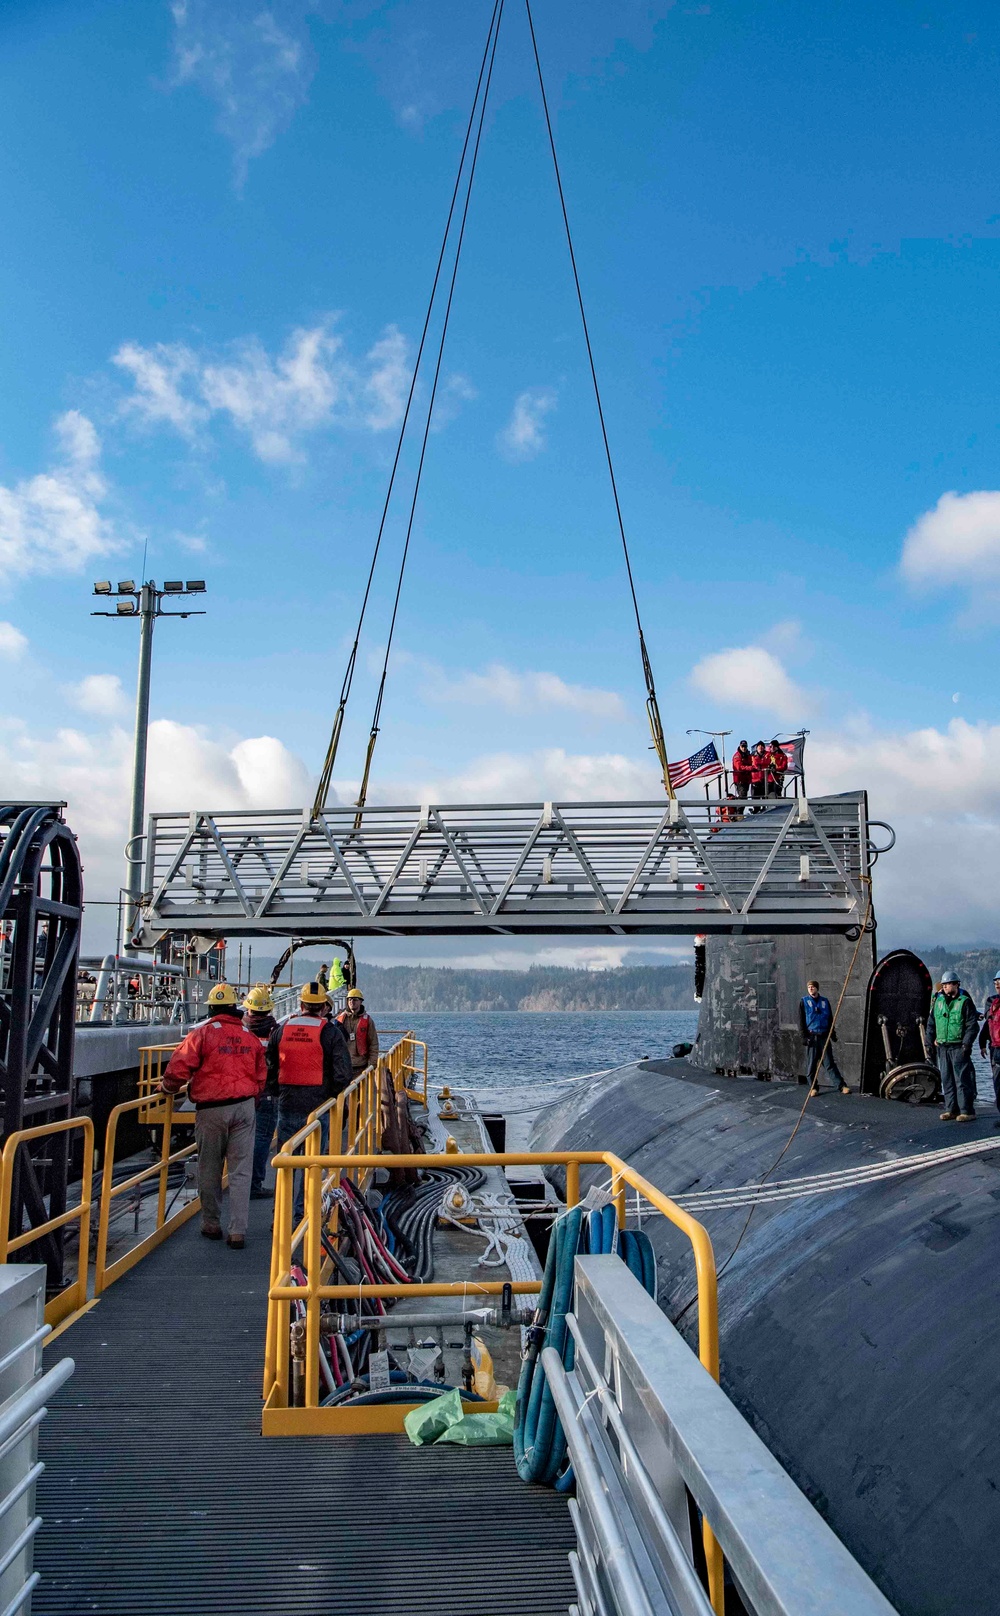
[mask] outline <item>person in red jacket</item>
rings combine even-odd
[[[186,1084],[196,1109],[195,1136],[198,1147],[198,1179],[202,1218],[201,1234],[210,1239],[222,1239],[221,1204],[223,1166],[229,1167],[229,1223],[227,1245],[234,1250],[244,1248],[248,1220],[252,1161],[256,1124],[255,1103],[266,1082],[265,1050],[259,1038],[244,1028],[235,989],[225,982],[212,988],[207,999],[210,1019],[189,1032],[171,1058],[162,1078],[162,1092],[176,1095]]]
[[[768,772],[768,757],[767,750],[763,741],[757,741],[754,746],[751,756],[751,797],[755,799],[766,797]]]
[[[779,797],[783,796],[785,776],[788,766],[788,757],[780,743],[774,739],[767,750],[767,785],[766,796],[771,797]]]
[[[731,765],[733,785],[736,796],[742,799],[747,798],[749,792],[753,774],[753,761],[748,742],[744,739],[740,741],[732,756]]]

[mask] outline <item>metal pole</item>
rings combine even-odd
[[[128,956],[138,952],[132,945],[132,938],[140,919],[143,867],[142,842],[145,806],[145,790],[153,629],[158,603],[155,583],[143,582],[140,593],[140,639],[129,838],[127,849],[127,892],[129,901],[126,911],[126,929],[121,951]]]

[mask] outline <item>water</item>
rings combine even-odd
[[[520,1106],[533,1109],[557,1097],[566,1081],[606,1068],[625,1065],[643,1057],[668,1058],[675,1043],[694,1040],[698,1010],[676,1012],[558,1013],[488,1012],[466,1013],[428,1012],[390,1018],[395,1026],[408,1028],[428,1044],[431,1084],[447,1084],[454,1089],[474,1089],[481,1104],[512,1112]],[[383,1045],[392,1041],[383,1033]]]

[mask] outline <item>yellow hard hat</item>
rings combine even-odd
[[[300,995],[300,1002],[305,1005],[321,1005],[329,1002],[329,996],[327,992],[318,982],[314,980],[303,986]]]
[[[363,1000],[364,995],[361,990],[356,987],[349,989],[347,996],[348,999],[359,999]]]
[[[273,998],[270,988],[264,984],[256,984],[248,992],[243,1002],[243,1008],[251,1012],[266,1013],[273,1011]]]
[[[207,995],[207,1004],[211,1007],[228,1007],[233,1008],[237,1007],[238,1002],[236,990],[233,986],[227,983],[220,983],[213,987]]]

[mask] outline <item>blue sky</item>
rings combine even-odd
[[[1000,205],[996,176],[999,16],[985,4],[686,4],[536,0],[535,12],[624,508],[671,756],[688,750],[687,726],[730,727],[749,737],[808,726],[811,790],[865,787],[901,837],[876,891],[882,922],[899,941],[996,937],[991,888],[981,880],[1000,818],[1000,738],[993,668],[1000,571],[996,371]],[[244,4],[221,0],[126,6],[118,0],[24,0],[0,13],[0,725],[0,769],[19,795],[65,795],[85,852],[90,896],[114,896],[124,829],[135,626],[89,617],[91,579],[140,575],[206,577],[208,616],[157,629],[150,796],[157,807],[298,805],[311,794],[339,691],[489,13],[480,0]],[[497,64],[385,705],[372,794],[384,800],[654,795],[634,633],[521,6],[507,0]],[[348,801],[360,773],[402,531],[400,501],[373,601],[335,786]],[[924,872],[947,838],[959,869],[939,910],[926,909]],[[601,964],[621,955],[602,946],[573,954]]]

